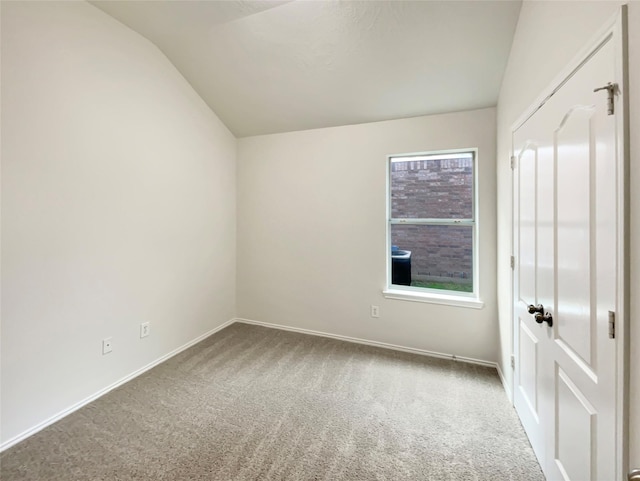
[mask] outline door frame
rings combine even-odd
[[[599,48],[606,39],[611,37],[615,55],[615,81],[620,89],[616,104],[619,113],[616,117],[617,144],[619,148],[616,154],[617,184],[617,212],[618,238],[617,261],[618,278],[616,324],[616,406],[616,479],[624,479],[629,469],[629,412],[630,292],[629,273],[630,257],[629,253],[630,221],[629,179],[630,164],[628,46],[627,5],[622,5],[617,12],[580,51],[541,93],[536,99],[511,126],[511,159],[514,159],[513,134],[520,127],[542,107],[550,97],[562,87],[566,82]],[[515,293],[516,264],[511,270],[510,321],[511,333],[511,359],[517,362],[516,349],[516,322],[514,297]],[[515,196],[517,191],[515,183],[514,165],[512,160],[511,168],[511,256],[515,256]],[[510,388],[510,399],[513,405],[516,375],[519,371],[519,366],[512,363],[513,371]]]

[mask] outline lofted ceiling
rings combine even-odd
[[[496,104],[521,5],[520,0],[422,1],[392,0],[382,1],[296,0],[292,1],[130,0],[124,1],[92,0],[93,4],[144,36],[159,47],[233,133],[238,137],[368,122],[488,107]]]

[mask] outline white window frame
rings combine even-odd
[[[478,148],[473,148],[459,149],[397,154],[388,155],[386,163],[386,262],[386,288],[382,291],[385,298],[447,305],[480,309],[484,307],[484,303],[479,299],[479,264],[478,260],[479,244],[478,179]],[[428,288],[396,285],[392,283],[391,226],[404,224],[417,225],[452,225],[473,227],[472,236],[472,246],[473,292],[466,292]],[[473,208],[473,219],[392,219],[391,214],[391,166],[394,159],[415,160],[457,158],[461,153],[472,154],[473,176],[472,196]]]

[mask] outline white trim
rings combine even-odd
[[[101,397],[116,388],[132,380],[147,371],[171,358],[225,328],[235,323],[249,324],[310,335],[335,339],[343,341],[436,358],[457,361],[494,368],[498,371],[498,376],[506,388],[504,377],[498,364],[494,362],[450,354],[408,347],[382,342],[357,338],[335,334],[241,318],[233,318],[170,352],[115,382],[103,389],[63,410],[42,422],[18,435],[6,441],[0,445],[1,452],[15,445]]]
[[[513,133],[547,101],[555,90],[565,83],[587,58],[591,56],[606,39],[615,31],[620,20],[620,13],[616,13],[591,39],[566,65],[555,78],[542,89],[541,93],[517,119],[511,126],[510,131]],[[623,4],[621,8],[627,8]]]
[[[400,155],[394,156],[390,158],[390,162],[403,162],[412,161],[435,160],[443,160],[465,158],[473,158],[473,154],[469,152],[463,150],[458,153],[442,154],[429,154],[407,155]]]
[[[628,14],[627,5],[622,5],[611,28],[613,37],[616,78],[620,91],[615,106],[619,113],[616,117],[617,145],[618,193],[617,222],[618,228],[617,265],[618,275],[617,310],[616,316],[619,321],[616,326],[617,348],[616,370],[618,378],[616,389],[616,427],[619,434],[616,447],[616,458],[617,478],[622,479],[630,469],[629,461],[630,455],[629,449],[630,363],[630,298],[630,209],[630,134],[628,72]]]
[[[496,363],[496,367],[498,374],[499,377],[510,403],[513,405],[513,394],[508,382],[507,381],[500,366],[500,363]]]
[[[397,351],[405,352],[430,357],[463,362],[488,367],[497,368],[497,363],[473,358],[458,356],[456,355],[403,346],[377,341],[363,339],[301,328],[247,319],[241,318],[236,318],[235,322],[260,326],[275,329],[329,338],[359,344],[367,345]]]
[[[517,163],[513,151],[513,130],[510,133],[510,162],[511,166],[510,170],[511,188],[511,217],[510,221],[511,225],[510,246],[511,259],[510,260],[509,279],[510,293],[508,302],[509,324],[508,322],[509,353],[510,357],[515,360],[515,344],[514,323],[513,319],[514,313],[514,297],[516,277],[515,276],[516,265],[519,260],[516,254],[515,225],[516,206],[515,205],[515,184]],[[511,374],[508,392],[509,392],[512,405],[514,405],[515,375],[516,372],[515,365],[510,362],[508,366],[511,368]]]
[[[235,319],[231,319],[168,353],[106,387],[52,416],[33,427],[6,441],[0,445],[0,452],[5,450],[44,429],[52,424],[74,412],[118,387],[139,376],[145,372],[162,363],[174,356],[198,343],[235,322]]]
[[[385,221],[386,229],[386,288],[382,291],[385,297],[396,299],[441,304],[463,307],[483,308],[484,304],[479,299],[481,294],[479,278],[480,262],[479,256],[480,240],[479,177],[480,154],[477,146],[468,148],[440,150],[424,152],[397,154],[388,154],[385,166],[386,172],[385,177],[386,217]],[[474,302],[451,303],[446,302],[437,295],[430,294],[428,289],[425,289],[426,296],[403,296],[399,295],[387,296],[387,292],[399,292],[398,286],[392,284],[391,233],[391,225],[399,225],[413,224],[420,225],[456,225],[472,227],[472,258],[473,278],[472,282]],[[391,164],[395,161],[407,161],[420,158],[428,159],[459,158],[467,154],[472,158],[473,170],[473,184],[472,188],[473,210],[473,219],[398,219],[392,219],[391,214]],[[447,291],[442,297],[458,298],[453,291]]]
[[[482,309],[484,306],[484,302],[474,297],[459,296],[447,294],[439,294],[428,292],[411,291],[407,289],[386,289],[381,292],[385,298],[390,299],[402,300],[436,304],[477,309]]]

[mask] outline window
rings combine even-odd
[[[384,293],[389,297],[403,293],[405,297],[414,300],[428,300],[444,301],[461,298],[463,306],[482,307],[478,302],[463,302],[477,299],[477,266],[475,253],[477,235],[475,189],[476,177],[475,166],[476,150],[390,156],[388,167],[388,288]]]

